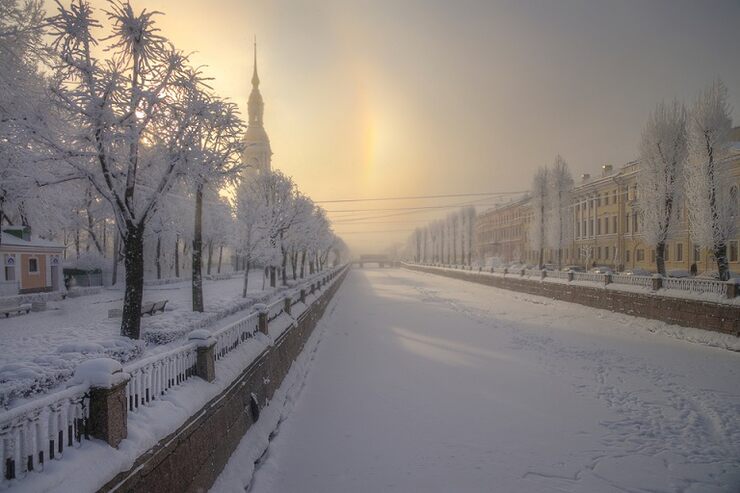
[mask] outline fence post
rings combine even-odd
[[[291,311],[292,301],[290,296],[286,295],[284,299],[284,311],[286,314],[291,315]]]
[[[306,292],[305,288],[302,288],[300,291],[300,301],[305,304],[306,300]]]
[[[657,291],[661,289],[662,287],[662,282],[663,278],[660,274],[656,274],[652,276],[652,289],[653,291]]]
[[[520,272],[520,275],[523,277],[525,274],[525,270],[523,267]]]
[[[605,286],[611,283],[612,281],[611,273],[605,273],[604,276],[604,284]]]
[[[574,274],[573,270],[568,270],[567,273],[567,280],[568,282],[572,282],[574,279]]]
[[[211,382],[215,380],[215,358],[214,349],[217,342],[215,338],[211,337],[211,333],[207,330],[203,329],[198,329],[189,333],[188,340],[195,343],[197,348],[196,367],[196,375],[206,381]]]
[[[131,376],[124,372],[121,365],[118,361],[108,358],[96,358],[85,361],[76,367],[74,380],[78,382],[87,382],[90,386],[90,395],[88,429],[91,436],[102,440],[114,447],[118,447],[121,441],[127,437],[127,417],[128,405],[126,397],[126,386]]]
[[[735,279],[731,279],[727,281],[726,282],[726,297],[729,299],[734,299],[738,294],[738,285]]]
[[[545,279],[547,277],[547,273],[546,269],[542,269],[541,272],[541,279]]]
[[[254,307],[258,310],[258,330],[267,336],[269,332],[268,327],[268,315],[269,311],[267,306],[263,304],[259,304]]]

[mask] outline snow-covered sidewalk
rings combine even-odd
[[[516,492],[731,492],[740,490],[740,354],[677,339],[660,332],[660,323],[413,271],[354,269],[335,298],[335,310],[322,321],[325,331],[306,383],[286,420],[280,425],[253,478],[238,469],[248,470],[249,444],[243,441],[216,485],[216,491],[241,491],[250,482],[252,492],[477,491]]]

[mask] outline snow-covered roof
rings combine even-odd
[[[66,247],[62,244],[32,236],[30,240],[25,240],[4,231],[0,233],[0,247],[10,247],[8,246],[17,247],[34,248],[57,249],[63,249]]]

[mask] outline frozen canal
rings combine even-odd
[[[740,492],[740,354],[687,342],[646,331],[654,322],[436,276],[402,270],[356,269],[349,274],[321,328],[323,332],[304,387],[259,464],[249,489],[254,492],[488,491],[503,492]],[[222,479],[242,467],[234,455]],[[219,481],[216,490],[234,489],[233,482]]]

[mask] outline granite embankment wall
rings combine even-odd
[[[197,492],[208,491],[247,431],[258,419],[260,409],[265,406],[279,387],[322,316],[329,302],[341,284],[349,269],[345,269],[337,280],[276,340],[274,346],[267,349],[251,364],[220,394],[208,403],[177,430],[139,458],[130,470],[120,474],[99,491],[142,492]]]
[[[622,291],[595,286],[594,287],[522,278],[515,275],[503,277],[472,271],[445,269],[403,263],[404,268],[478,283],[491,286],[555,299],[661,321],[677,325],[697,328],[740,336],[740,306],[736,305],[662,296],[647,292],[638,292]]]

